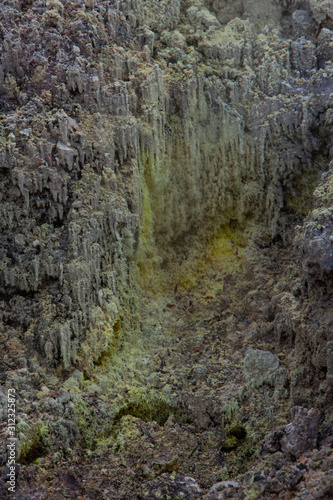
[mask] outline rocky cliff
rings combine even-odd
[[[329,1],[128,0],[113,2],[109,0],[4,0],[1,9],[0,32],[0,211],[0,330],[3,418],[6,414],[5,388],[15,387],[18,394],[18,461],[21,465],[21,488],[31,498],[55,498],[65,488],[84,498],[98,498],[104,469],[108,471],[103,498],[293,498],[328,498],[332,492],[331,471],[333,350],[332,345],[332,204],[333,10]],[[73,464],[89,462],[80,455],[88,450],[89,460],[97,460],[99,484],[83,485]],[[314,449],[325,464],[323,474],[316,473]],[[282,479],[276,479],[282,466],[286,472]],[[301,459],[293,476],[292,462]],[[59,463],[69,460],[63,472]]]

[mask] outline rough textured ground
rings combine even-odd
[[[0,497],[7,498],[7,388],[16,388],[18,487],[13,499],[208,499],[328,499],[333,497],[333,351],[332,322],[333,227],[332,140],[333,11],[330,1],[299,1],[157,0],[112,2],[108,0],[3,0],[1,7],[0,32],[0,337],[1,462]]]

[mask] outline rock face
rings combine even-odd
[[[315,25],[310,11],[295,10],[292,15],[294,41],[290,42],[261,26],[267,19],[261,14],[257,28],[250,22],[263,7],[257,2],[229,3],[194,4],[185,9],[180,22],[180,1],[125,3],[117,7],[105,2],[34,2],[24,7],[14,1],[4,4],[0,90],[4,112],[1,128],[2,201],[1,206],[2,249],[0,278],[4,294],[3,325],[9,324],[14,308],[26,313],[2,340],[4,346],[13,336],[50,365],[62,364],[66,370],[81,357],[93,364],[116,343],[120,331],[138,326],[137,294],[133,269],[133,255],[149,287],[162,266],[173,260],[180,241],[199,234],[203,240],[208,232],[232,223],[244,228],[261,223],[261,238],[284,237],[288,216],[285,207],[293,205],[295,196],[306,199],[303,188],[298,186],[300,177],[312,176],[313,158],[322,149],[324,139],[315,134],[316,124],[330,104],[330,80],[324,70],[316,71],[316,50],[312,39],[297,38],[300,28]],[[19,33],[11,21],[15,11],[23,29]],[[272,3],[275,21],[281,18],[281,8]],[[313,168],[320,169],[319,159]]]
[[[28,0],[5,0],[1,5],[0,46],[0,346],[5,356],[1,363],[1,382],[23,391],[22,401],[38,400],[30,409],[49,421],[47,425],[30,413],[20,420],[20,460],[28,465],[53,450],[55,463],[79,442],[85,450],[112,446],[112,452],[125,451],[128,475],[143,449],[153,464],[150,446],[157,446],[153,431],[163,436],[165,449],[183,439],[175,454],[182,464],[169,468],[162,448],[156,448],[164,466],[156,472],[142,467],[137,474],[147,482],[139,498],[197,498],[208,493],[208,498],[270,498],[301,479],[269,478],[253,470],[241,485],[226,468],[244,474],[243,462],[254,460],[258,427],[286,425],[287,405],[300,406],[294,421],[268,445],[271,453],[298,460],[315,447],[317,438],[330,437],[333,368],[332,327],[333,221],[332,141],[333,127],[333,14],[331,1],[219,0]],[[149,390],[138,395],[125,381],[130,372],[136,384],[154,384],[164,394],[152,397]],[[120,354],[129,345],[134,349],[152,348],[132,364]],[[188,297],[189,273],[197,275],[198,288]],[[197,457],[202,455],[214,471],[205,485],[205,468]],[[320,420],[316,405],[327,410],[325,427],[319,432]],[[180,423],[164,424],[174,411]],[[138,420],[159,422],[147,430]],[[281,466],[278,455],[272,473]],[[197,470],[201,483],[191,476]],[[259,424],[252,419],[258,412]]]
[[[305,452],[316,448],[320,416],[320,411],[313,409],[307,410],[304,408],[297,408],[296,414],[293,422],[287,425],[284,430],[284,434],[281,440],[281,451],[298,459],[304,452]]]

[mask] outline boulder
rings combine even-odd
[[[313,408],[309,409],[298,407],[296,413],[295,417],[293,422],[287,425],[284,429],[284,433],[281,439],[281,451],[291,457],[298,458],[303,455],[304,452],[309,451],[315,448],[317,443],[318,430],[320,419],[320,414],[319,410]]]

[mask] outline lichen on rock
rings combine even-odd
[[[202,0],[127,0],[121,1],[5,0],[0,25],[0,291],[1,401],[6,408],[5,390],[13,386],[17,392],[20,486],[23,497],[30,487],[32,498],[72,494],[84,498],[156,498],[291,498],[291,494],[308,500],[330,494],[329,474],[332,419],[332,211],[332,4],[326,0],[301,2]],[[0,497],[6,485],[0,480]]]

